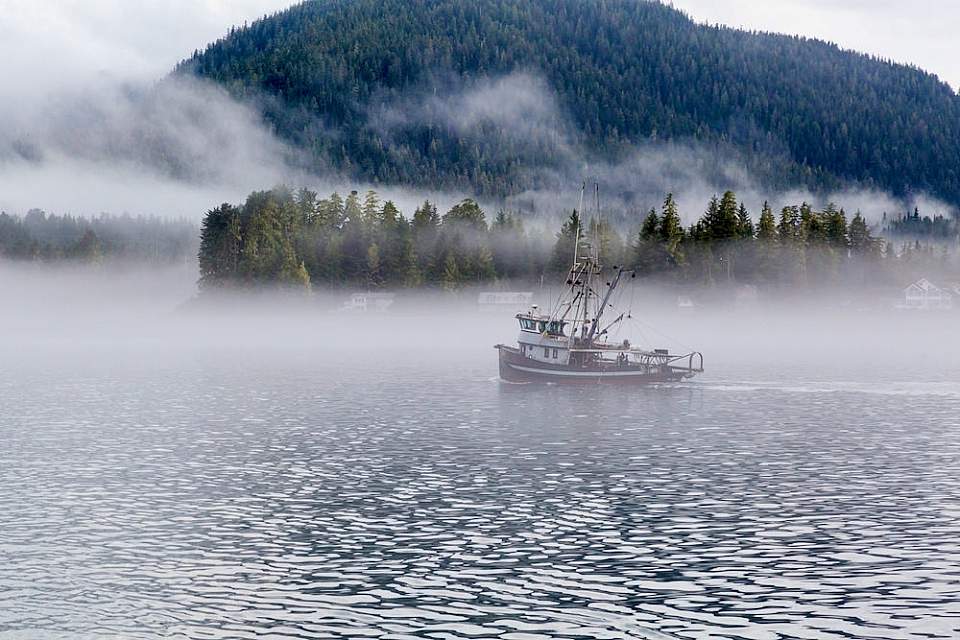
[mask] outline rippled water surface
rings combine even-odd
[[[916,367],[907,375],[852,364],[830,371],[718,366],[695,383],[632,390],[509,385],[496,381],[493,349],[434,355],[304,351],[196,350],[159,357],[144,348],[102,358],[93,351],[46,351],[0,373],[0,636],[7,638],[217,638],[272,637],[353,638],[957,638],[960,629],[960,381]]]

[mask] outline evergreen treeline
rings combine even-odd
[[[734,146],[763,177],[823,188],[851,179],[901,195],[925,190],[955,203],[960,202],[960,97],[931,74],[807,39],[696,24],[681,12],[657,2],[615,0],[309,0],[286,11],[236,30],[179,66],[180,73],[193,73],[220,83],[236,95],[257,101],[278,133],[323,161],[370,181],[453,186],[484,194],[516,193],[531,182],[532,169],[551,165],[550,140],[531,141],[529,149],[495,121],[467,134],[435,120],[407,123],[386,133],[370,115],[418,96],[436,95],[475,79],[523,71],[543,76],[578,130],[579,141],[610,156],[644,140],[699,140],[723,149]]]
[[[49,214],[34,208],[23,217],[0,213],[0,257],[8,259],[49,261],[70,260],[98,262],[108,258],[120,258],[140,261],[171,262],[190,258],[196,249],[197,226],[185,220],[167,220],[156,217],[102,215],[92,218]]]
[[[884,233],[891,236],[899,236],[913,238],[936,239],[957,242],[960,238],[960,227],[956,218],[941,215],[929,216],[921,216],[919,208],[915,208],[913,212],[893,219],[888,220],[884,214]]]
[[[543,270],[539,249],[526,236],[519,218],[500,212],[491,226],[479,204],[467,198],[442,215],[430,201],[424,202],[408,220],[391,201],[382,202],[373,190],[362,196],[353,191],[343,199],[337,192],[322,200],[313,191],[278,188],[271,191],[252,193],[241,207],[225,204],[207,213],[202,227],[199,259],[202,289],[229,286],[286,285],[300,287],[312,284],[405,287],[433,285],[452,290],[468,282],[485,282],[499,277],[523,277]]]
[[[502,279],[535,280],[544,276],[561,277],[570,267],[577,235],[598,243],[602,261],[607,266],[626,265],[641,275],[700,285],[732,282],[794,287],[842,282],[875,282],[902,265],[946,259],[920,245],[906,245],[901,252],[873,235],[864,217],[830,205],[819,211],[806,204],[783,207],[778,213],[765,204],[756,220],[731,191],[712,199],[697,222],[685,228],[673,196],[667,196],[661,208],[645,215],[637,231],[626,238],[606,222],[585,224],[577,211],[571,212],[556,234],[525,228],[519,216],[500,211],[491,222],[476,201],[467,198],[443,214],[426,201],[408,218],[390,201],[382,202],[375,191],[341,197],[337,192],[324,200],[305,188],[295,192],[284,187],[251,194],[241,206],[225,204],[207,213],[201,230],[200,267],[202,290],[273,285],[308,288],[313,284],[370,288],[431,286],[451,291],[470,283],[490,283]]]

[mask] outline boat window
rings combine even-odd
[[[545,358],[549,358],[550,354],[549,352],[549,348],[544,347],[544,356]]]
[[[553,350],[553,359],[558,359],[558,350],[559,349],[555,348]]]

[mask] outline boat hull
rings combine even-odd
[[[599,365],[593,368],[580,368],[540,362],[522,355],[518,349],[503,345],[498,345],[500,378],[510,382],[543,382],[569,384],[616,384],[636,385],[660,383],[677,382],[693,377],[699,370],[668,366],[647,368],[636,365],[616,366]]]

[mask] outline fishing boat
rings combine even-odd
[[[543,311],[535,304],[528,311],[515,315],[521,329],[516,346],[498,344],[500,377],[508,382],[543,382],[597,384],[603,383],[636,384],[679,382],[703,372],[703,355],[697,351],[677,355],[663,348],[645,349],[635,345],[627,338],[616,341],[612,339],[624,322],[633,318],[631,309],[610,320],[614,312],[614,294],[626,279],[636,278],[635,272],[618,265],[607,271],[600,263],[599,220],[599,192],[593,239],[581,234],[581,225],[577,225],[572,265],[561,293],[551,309]]]

